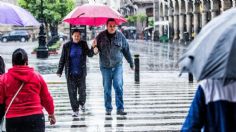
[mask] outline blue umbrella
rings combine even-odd
[[[181,58],[179,62],[180,66],[182,70],[181,72],[188,72],[192,73],[197,80],[210,79],[223,79],[226,83],[226,80],[236,79],[236,9],[232,8],[224,12],[219,16],[210,21],[201,31],[191,43],[185,54]]]
[[[2,2],[0,2],[0,24],[7,24],[21,26],[39,26],[40,24],[28,11],[22,8],[8,3]]]

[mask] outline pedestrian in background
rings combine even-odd
[[[61,77],[64,67],[65,67],[65,75],[66,75],[68,91],[71,105],[73,111],[72,116],[74,117],[78,117],[79,113],[79,106],[83,112],[85,112],[86,92],[86,77],[87,73],[86,64],[86,58],[87,56],[92,57],[94,53],[93,54],[93,49],[89,49],[86,41],[81,40],[81,35],[80,30],[76,29],[72,31],[72,41],[70,41],[64,44],[63,47],[60,59],[58,68],[57,73],[58,76]],[[77,94],[79,94],[79,101],[77,98]]]
[[[5,73],[5,64],[3,59],[0,55],[0,76]],[[4,115],[5,111],[4,113],[5,110],[5,106],[4,103],[0,103],[0,118],[1,122]],[[1,90],[0,89],[0,91],[1,91]]]
[[[5,108],[6,110],[10,104],[9,110],[6,114],[6,132],[45,132],[45,120],[44,115],[42,109],[44,107],[48,113],[48,117],[51,124],[55,124],[54,108],[53,99],[49,93],[47,85],[44,80],[43,77],[32,68],[28,66],[28,58],[27,54],[24,50],[19,48],[14,51],[12,57],[12,63],[13,67],[9,69],[7,73],[3,74],[0,78],[0,104],[5,104]],[[20,89],[19,93],[17,94],[18,89]],[[12,96],[16,96],[15,100]],[[11,100],[12,104],[10,105]]]
[[[106,23],[107,29],[101,32],[96,38],[93,42],[92,48],[93,47],[95,48],[93,49],[98,49],[99,53],[100,64],[100,68],[102,75],[103,78],[104,96],[106,112],[106,115],[111,115],[112,109],[113,109],[112,104],[112,96],[111,91],[112,85],[113,85],[115,92],[115,99],[117,111],[118,116],[119,115],[124,115],[128,114],[124,111],[123,92],[123,63],[122,61],[124,56],[130,65],[131,70],[134,66],[133,64],[133,60],[129,49],[129,45],[126,39],[123,34],[116,29],[117,25],[114,19],[113,18],[109,18]]]
[[[3,59],[0,55],[0,74],[1,76],[4,72],[5,74],[5,64]]]

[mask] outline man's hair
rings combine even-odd
[[[115,19],[113,18],[109,18],[106,23],[107,26],[110,21],[115,22]]]
[[[24,65],[28,63],[28,56],[24,49],[19,48],[15,50],[12,55],[12,62],[13,66],[16,65]]]
[[[74,29],[72,32],[72,36],[75,32],[79,32],[80,33],[79,29]]]

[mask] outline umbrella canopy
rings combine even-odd
[[[201,31],[191,43],[185,54],[181,58],[179,62],[180,66],[182,70],[181,72],[188,72],[192,73],[197,80],[210,79],[236,79],[236,21],[236,9],[232,8],[224,12],[219,16],[210,21],[207,25],[205,25]]]
[[[79,6],[77,7],[68,14],[63,20],[65,22],[67,22],[73,25],[83,25],[98,26],[106,24],[107,19],[110,18],[114,18],[117,24],[119,25],[122,23],[126,22],[126,20],[120,13],[113,9],[108,6],[101,4],[85,4],[81,6]]]
[[[8,3],[2,2],[0,2],[0,24],[7,24],[21,26],[37,26],[41,24],[29,13],[29,12],[22,8]]]

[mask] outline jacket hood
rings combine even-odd
[[[34,69],[28,66],[14,66],[8,70],[8,73],[14,77],[14,78],[23,82],[31,82],[29,81],[34,80],[35,76],[34,73]]]

